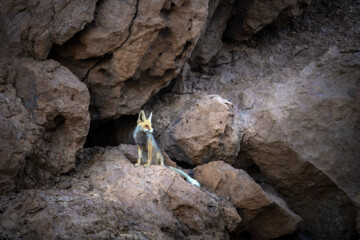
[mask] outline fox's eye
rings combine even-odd
[[[149,128],[149,126],[147,125],[144,126],[145,128]]]

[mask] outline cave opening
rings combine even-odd
[[[100,147],[113,146],[117,146],[120,144],[135,144],[132,135],[136,125],[138,115],[125,115],[117,119],[111,119],[97,120],[91,121],[90,126],[89,132],[84,146],[86,148],[91,148],[96,146]]]

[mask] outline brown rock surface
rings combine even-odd
[[[229,0],[217,1],[219,0],[209,1],[209,9],[208,24],[205,31],[200,38],[191,56],[190,61],[193,68],[206,64],[220,51],[223,45],[222,38],[224,32],[227,26],[228,21],[232,17],[235,7],[233,6],[235,1]]]
[[[136,114],[144,103],[153,95],[168,84],[178,74],[184,63],[188,59],[200,36],[206,24],[208,8],[208,1],[132,1],[122,2],[107,0],[100,3],[96,10],[95,21],[76,37],[60,48],[56,50],[56,58],[66,58],[79,60],[102,56],[98,61],[96,65],[88,69],[85,81],[89,88],[92,100],[92,110],[92,119],[116,118],[126,114]],[[78,68],[74,64],[70,69],[74,68],[73,73]]]
[[[239,160],[233,164],[237,167],[243,167],[247,169],[258,168],[262,176],[259,180],[273,184],[289,201],[295,210],[304,220],[304,229],[314,239],[350,239],[356,235],[355,228],[356,209],[359,205],[360,168],[359,133],[360,112],[359,83],[359,38],[360,30],[358,26],[360,6],[349,0],[340,5],[334,1],[313,1],[313,6],[307,14],[292,21],[290,25],[279,31],[268,29],[255,36],[256,48],[243,45],[225,44],[221,52],[208,64],[201,66],[201,71],[187,69],[168,92],[168,97],[187,94],[191,95],[202,94],[219,94],[233,103],[245,129]]]
[[[235,115],[233,107],[231,103],[217,95],[184,95],[164,97],[153,103],[151,108],[154,112],[153,119],[153,124],[154,128],[159,134],[159,142],[170,158],[193,165],[193,166],[211,161],[222,160],[230,163],[234,162],[237,155],[240,149],[241,127]]]
[[[13,86],[15,73],[9,69],[10,64],[6,64],[5,62],[1,62],[0,65],[0,143],[0,195],[11,193],[16,188],[16,177],[23,168],[27,154],[33,151],[34,144],[38,139],[37,133],[38,129],[38,126],[32,122],[29,114],[22,102],[20,98],[16,95],[16,91]]]
[[[42,180],[50,179],[52,175],[57,175],[68,171],[74,166],[76,154],[82,149],[88,131],[90,120],[88,111],[89,101],[89,96],[86,86],[77,79],[69,70],[52,60],[40,61],[29,58],[12,59],[11,63],[3,63],[2,83],[1,126],[6,132],[1,141],[2,149],[1,167],[3,171],[1,175],[1,195],[15,188],[15,176],[19,177],[20,182],[26,186],[37,184]],[[9,185],[9,181],[14,182]]]
[[[241,220],[234,207],[227,200],[222,200],[217,196],[188,183],[172,170],[159,166],[153,166],[149,168],[137,167],[130,163],[119,149],[115,148],[98,149],[87,149],[81,157],[81,164],[75,169],[75,175],[64,176],[57,186],[47,190],[26,190],[5,202],[1,201],[2,214],[0,214],[0,219],[3,232],[13,232],[24,238],[39,238],[43,239],[66,238],[79,239],[83,238],[96,239],[120,238],[143,239],[226,239],[229,231],[234,231]]]
[[[45,1],[37,0],[25,1],[27,0],[13,1],[1,1],[0,9],[1,21],[0,32],[3,34],[0,43],[6,47],[1,49],[0,53],[21,54],[23,50],[35,57],[41,59],[46,59],[53,44],[63,44],[79,31],[83,29],[87,23],[92,21],[96,3],[97,0],[73,0],[69,1],[57,0]]]
[[[228,197],[240,213],[243,218],[242,227],[239,231],[246,231],[250,232],[253,239],[272,239],[284,235],[293,233],[298,227],[302,219],[288,208],[284,200],[270,193],[265,192],[244,170],[236,169],[225,163],[220,161],[216,161],[196,167],[194,171],[195,177],[202,185],[211,191],[216,193],[221,196]]]
[[[82,149],[88,131],[90,120],[88,111],[89,101],[89,95],[86,86],[77,79],[70,71],[54,61],[50,60],[42,62],[29,59],[21,59],[19,70],[15,79],[15,85],[18,95],[26,105],[31,115],[33,121],[43,129],[42,137],[42,141],[36,143],[36,151],[33,156],[36,165],[40,165],[53,174],[57,174],[67,172],[74,166],[76,154]]]
[[[263,28],[271,24],[277,26],[281,26],[288,22],[291,19],[302,14],[309,6],[312,0],[289,0],[285,1],[279,0],[266,1],[258,0],[243,0],[236,2],[235,16],[229,22],[225,35],[227,37],[239,41],[246,40],[254,34],[258,32]]]

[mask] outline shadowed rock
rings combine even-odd
[[[222,160],[230,163],[234,162],[239,151],[242,133],[242,129],[231,103],[217,95],[181,95],[165,97],[155,102],[152,109],[154,112],[154,128],[159,134],[158,140],[170,158],[187,163],[194,166],[199,164],[217,160]]]
[[[242,227],[239,231],[246,231],[250,232],[253,239],[271,239],[292,233],[298,228],[299,224],[302,220],[299,216],[290,210],[284,200],[271,193],[264,191],[244,170],[236,169],[225,163],[220,161],[216,161],[203,165],[199,166],[194,169],[195,178],[205,187],[223,197],[228,197],[240,213],[243,219]]]

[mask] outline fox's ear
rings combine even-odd
[[[153,112],[152,111],[149,117],[148,120],[151,124],[152,116]]]
[[[138,120],[137,121],[138,123],[143,122],[146,120],[145,114],[143,110],[141,110],[138,116]]]

